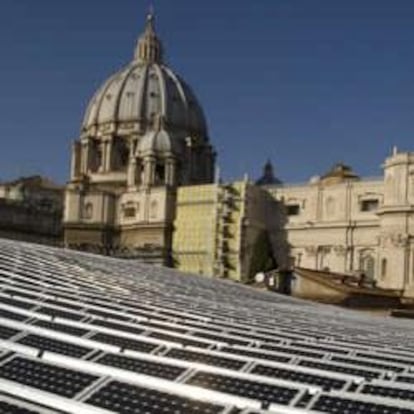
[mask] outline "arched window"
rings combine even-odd
[[[374,280],[375,272],[375,263],[374,252],[371,250],[362,250],[360,253],[360,270],[363,271],[366,276],[368,280]]]
[[[155,173],[155,184],[164,184],[165,182],[165,165],[161,163],[157,163]]]
[[[387,259],[385,258],[383,258],[381,262],[381,278],[384,279],[386,278],[387,272]]]
[[[125,170],[128,164],[129,158],[129,148],[125,140],[121,139],[120,139],[116,141],[116,169],[123,170]]]
[[[85,204],[82,213],[82,218],[88,220],[92,219],[93,215],[93,204],[89,202]]]
[[[150,218],[153,219],[157,218],[158,214],[158,202],[155,200],[153,200],[150,205]]]
[[[91,168],[92,172],[97,172],[101,166],[102,164],[102,150],[101,143],[98,141],[93,141],[92,146],[92,163]]]
[[[334,215],[335,213],[336,206],[335,199],[332,197],[328,197],[328,198],[326,201],[326,215],[329,217]]]

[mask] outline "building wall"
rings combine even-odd
[[[414,197],[414,153],[399,153],[395,151],[384,163],[384,177],[375,180],[361,179],[339,180],[327,182],[318,180],[302,185],[271,186],[266,189],[283,207],[285,215],[285,235],[288,242],[290,255],[297,266],[316,269],[350,273],[362,271],[375,280],[378,286],[391,289],[405,290],[407,296],[414,296]],[[376,207],[373,200],[377,200]]]
[[[188,186],[177,188],[176,217],[174,223],[173,246],[173,254],[174,266],[183,271],[211,276],[214,274],[214,265],[216,249],[216,230],[217,223],[219,187],[215,183],[210,185]]]
[[[274,218],[268,204],[274,205],[274,200],[263,190],[245,181],[241,181],[222,185],[215,184],[196,186],[180,187],[177,192],[176,218],[174,223],[173,246],[174,265],[182,271],[232,279],[245,282],[249,279],[254,245],[260,233],[271,228],[270,221]]]
[[[23,177],[14,181],[0,184],[0,237],[39,243],[57,245],[61,245],[62,230],[63,196],[64,189],[58,185],[41,176],[32,176],[30,177]]]
[[[325,185],[321,182],[298,186],[288,186],[269,188],[268,190],[275,199],[285,206],[285,228],[288,242],[290,246],[290,254],[296,265],[316,269],[329,269],[336,272],[351,272],[361,268],[366,257],[372,254],[374,261],[374,277],[377,273],[378,249],[379,243],[378,238],[380,223],[376,208],[372,211],[365,211],[366,203],[374,200],[378,200],[378,209],[383,203],[383,182],[378,180],[346,181],[340,183]]]

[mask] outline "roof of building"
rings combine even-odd
[[[334,165],[328,172],[321,177],[320,182],[327,184],[334,184],[339,183],[345,181],[354,180],[358,180],[361,178],[351,169],[353,168],[341,162]]]
[[[11,181],[1,182],[0,185],[12,187],[15,186],[22,186],[30,188],[38,188],[54,190],[59,190],[63,191],[65,186],[56,183],[50,179],[46,177],[39,175],[35,175],[31,176],[21,177]]]
[[[387,307],[400,305],[400,299],[403,293],[401,290],[389,289],[384,289],[376,286],[375,281],[368,279],[364,273],[358,274],[343,274],[326,270],[317,270],[297,267],[294,275],[313,281],[321,287],[321,292],[325,288],[330,288],[335,291],[339,292],[343,294],[343,301],[338,303],[345,305],[359,307],[387,308]],[[333,299],[328,296],[323,299],[327,302],[332,301],[334,304],[337,298]],[[305,292],[305,295],[308,294],[307,298],[312,298],[312,292]]]
[[[152,128],[160,116],[164,119],[167,126],[185,137],[192,134],[207,139],[207,127],[202,108],[191,89],[184,80],[165,64],[163,58],[163,47],[155,31],[153,14],[149,14],[143,34],[139,37],[133,60],[126,66],[103,83],[91,100],[85,113],[82,130],[87,132],[91,128],[107,123],[124,124],[137,123],[141,126],[141,130],[145,132]]]
[[[379,412],[413,414],[413,395],[414,335],[410,321],[373,317],[351,311],[254,290],[234,283],[182,274],[173,270],[147,266],[132,260],[127,261],[0,239],[0,409],[6,412],[32,413],[124,414],[136,412],[155,413],[299,413],[304,412],[345,413]]]

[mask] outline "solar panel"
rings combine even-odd
[[[90,404],[103,408],[108,409],[120,414],[144,413],[151,414],[176,414],[180,413],[197,414],[219,414],[223,412],[224,407],[219,405],[199,401],[152,389],[123,383],[118,381],[112,381],[92,395],[87,401]]]
[[[154,376],[166,379],[173,380],[179,377],[187,369],[171,365],[158,363],[135,358],[127,357],[114,354],[106,354],[97,360],[98,363],[124,369],[130,371],[147,375]]]
[[[20,408],[36,411],[42,397],[38,392],[43,391],[66,398],[66,404],[90,404],[119,414],[156,413],[220,413],[225,414],[286,413],[303,408],[304,412],[348,414],[412,414],[414,375],[410,372],[414,358],[414,332],[406,321],[384,319],[342,310],[333,313],[332,308],[254,290],[227,282],[184,275],[167,269],[145,266],[136,261],[126,261],[63,250],[0,240],[0,349],[0,396],[4,385],[20,387],[32,403]],[[73,405],[70,412],[82,412]],[[56,405],[48,400],[48,407]],[[2,264],[8,263],[2,272]]]
[[[364,377],[368,379],[373,378],[379,378],[382,374],[379,372],[371,371],[350,366],[346,366],[337,364],[333,364],[325,362],[313,361],[307,360],[303,360],[299,362],[300,367],[301,366],[309,367],[318,369],[323,370],[341,373],[357,376]]]
[[[77,314],[60,309],[55,308],[51,307],[43,306],[35,310],[37,311],[35,312],[48,315],[55,317],[59,317],[67,319],[75,320],[79,321],[80,320],[85,316],[78,314]]]
[[[257,349],[253,348],[252,349],[244,348],[220,347],[220,351],[227,353],[254,358],[263,359],[271,361],[282,362],[290,362],[291,357],[287,356],[279,355],[271,353],[261,352]]]
[[[75,327],[61,323],[45,321],[41,320],[37,320],[33,322],[33,325],[36,326],[52,330],[52,331],[56,331],[80,337],[85,335],[88,331],[88,330],[81,328]]]
[[[209,347],[211,345],[209,343],[201,342],[191,339],[184,337],[179,337],[159,332],[152,332],[147,336],[154,338],[160,339],[166,341],[179,343],[185,346],[192,346],[196,347],[205,348]]]
[[[51,338],[33,334],[29,334],[18,340],[18,343],[39,349],[43,351],[48,351],[74,357],[81,358],[90,352],[92,349],[70,343],[64,341],[53,339]]]
[[[198,372],[189,379],[186,383],[199,386],[205,388],[223,392],[257,400],[265,404],[275,403],[287,405],[297,396],[298,390],[293,388],[284,387],[250,380],[209,373]]]
[[[11,360],[4,363],[0,368],[0,378],[13,381],[45,391],[60,395],[69,398],[73,397],[87,386],[98,378],[92,375],[83,373],[65,368],[57,367],[49,364],[20,357],[16,357]]]
[[[414,414],[414,409],[404,408],[393,406],[390,404],[385,404],[380,402],[376,403],[374,402],[360,401],[344,397],[324,395],[321,395],[312,406],[312,409],[320,412],[336,414],[343,414],[347,413],[351,414],[368,414],[372,413],[379,414]]]
[[[361,359],[354,359],[343,357],[333,356],[331,361],[336,361],[358,366],[373,368],[391,371],[398,372],[402,372],[404,369],[404,367],[392,365],[392,364],[385,363],[386,361],[383,363]]]
[[[395,379],[395,381],[400,382],[406,383],[409,384],[414,384],[414,376],[404,375],[398,375]]]
[[[296,371],[293,369],[288,369],[277,367],[271,367],[260,364],[255,366],[251,372],[251,373],[265,376],[269,377],[282,379],[290,381],[304,384],[308,384],[318,386],[325,390],[338,389],[343,389],[347,382],[347,381],[335,378],[324,377],[320,375]]]
[[[114,322],[102,320],[94,320],[90,323],[93,325],[99,326],[107,328],[135,334],[139,335],[145,330],[129,325],[124,325]]]
[[[414,401],[414,390],[405,388],[399,388],[396,386],[391,387],[383,385],[383,386],[375,384],[365,384],[359,392],[366,394],[376,395],[377,396],[388,397],[397,399],[402,400]]]
[[[0,308],[0,317],[8,319],[16,320],[17,321],[23,321],[27,319],[28,317],[28,316],[17,313],[3,309]],[[0,299],[0,303],[2,303],[1,301]]]
[[[238,370],[246,365],[246,361],[234,359],[227,358],[223,356],[220,356],[193,351],[182,349],[170,349],[165,355],[165,356],[176,359],[193,362],[216,366],[231,369]]]
[[[8,339],[17,334],[20,331],[17,329],[15,329],[0,325],[0,339]]]
[[[145,352],[149,353],[153,351],[158,346],[148,342],[140,341],[124,337],[108,334],[102,333],[98,333],[93,335],[88,339],[112,345],[118,346],[124,349],[129,349],[141,352]]]
[[[27,409],[21,406],[4,401],[0,401],[0,414],[42,414],[41,411],[35,411],[31,409]]]

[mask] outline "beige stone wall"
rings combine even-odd
[[[273,197],[286,207],[285,212],[285,225],[286,237],[290,247],[290,254],[297,265],[315,269],[329,269],[336,272],[352,272],[361,269],[365,265],[366,256],[372,256],[374,262],[373,267],[374,276],[378,277],[378,236],[380,229],[380,221],[376,211],[363,211],[364,202],[374,199],[378,200],[378,209],[382,205],[384,188],[382,181],[347,181],[340,183],[328,185],[317,183],[299,186],[291,186],[277,187],[269,189]],[[298,214],[288,215],[287,207],[293,205],[298,206]]]
[[[384,177],[376,180],[351,180],[328,184],[320,181],[297,186],[289,185],[268,188],[269,193],[285,207],[285,223],[283,227],[290,247],[290,254],[297,265],[314,269],[329,269],[336,272],[350,272],[363,271],[372,275],[380,287],[394,289],[404,289],[408,292],[414,292],[414,207],[414,153],[394,153],[384,162]],[[378,208],[371,210],[367,208],[372,200],[378,200]],[[296,206],[296,214],[288,215],[289,206]]]
[[[96,190],[84,193],[76,190],[68,189],[65,195],[65,204],[64,223],[70,223],[99,224],[107,226],[114,225],[115,221],[116,198],[113,194]]]
[[[168,218],[173,207],[168,196],[169,194],[165,187],[155,187],[150,189],[144,189],[133,191],[125,192],[118,198],[117,205],[116,224],[122,226],[128,226],[140,223],[155,223],[164,221]],[[135,212],[134,216],[132,213],[133,209]]]

